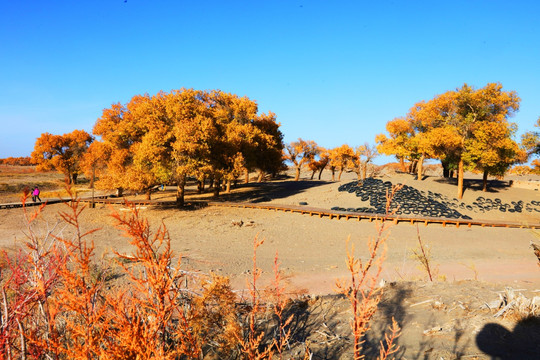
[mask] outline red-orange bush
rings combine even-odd
[[[227,358],[260,359],[283,358],[293,336],[290,324],[294,315],[285,315],[291,300],[284,290],[277,254],[274,263],[274,280],[265,291],[259,290],[258,283],[261,272],[257,265],[257,249],[264,242],[254,238],[253,267],[248,299],[238,299],[226,278],[218,276],[206,277],[190,288],[182,284],[190,273],[181,269],[180,257],[175,260],[167,230],[163,224],[155,232],[133,205],[129,214],[113,214],[117,226],[123,230],[133,249],[129,254],[116,253],[116,267],[122,270],[114,284],[109,273],[113,264],[96,265],[92,237],[96,229],[84,230],[79,218],[84,208],[68,189],[71,199],[65,203],[65,211],[61,211],[62,227],[48,224],[46,231],[41,232],[39,221],[44,205],[36,208],[32,214],[24,207],[27,237],[22,250],[16,254],[2,254],[0,266],[0,359],[178,359]],[[378,253],[385,240],[380,236],[370,245],[371,257],[364,265],[349,254],[348,262],[353,284],[342,287],[353,306],[354,358],[360,357],[361,337],[367,330],[381,295],[375,286],[383,257]],[[381,359],[385,359],[397,350],[393,340],[400,334],[395,321],[385,344],[381,344]],[[367,274],[373,266],[377,270],[374,278]],[[305,359],[311,355],[306,345]]]

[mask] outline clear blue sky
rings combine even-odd
[[[374,141],[375,134],[385,131],[385,122],[406,114],[413,103],[467,84],[482,88],[487,82],[501,82],[506,90],[516,90],[522,99],[520,112],[512,119],[519,124],[519,133],[533,129],[533,124],[540,115],[540,1],[312,1],[308,0],[176,1],[155,0],[17,1],[0,0],[0,158],[11,156],[28,156],[41,133],[63,134],[79,128],[90,131],[104,109],[117,102],[126,103],[134,95],[182,88],[217,89],[247,96],[257,101],[261,112],[274,111],[288,142],[301,138],[313,140],[323,146],[332,147],[347,143],[352,146]]]

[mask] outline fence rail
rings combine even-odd
[[[330,219],[340,219],[361,221],[365,220],[370,222],[383,220],[392,222],[396,224],[401,223],[405,223],[414,224],[421,223],[426,226],[429,224],[439,224],[443,226],[452,225],[456,227],[465,226],[469,228],[473,226],[490,227],[540,229],[540,224],[534,224],[523,222],[516,222],[481,220],[475,220],[433,217],[409,217],[401,215],[384,215],[369,213],[340,211],[293,205],[284,205],[253,203],[221,202],[200,202],[206,206],[211,206],[240,208],[257,209],[298,213],[304,215],[317,216],[320,218],[327,217]],[[176,203],[172,200],[129,200],[129,203],[134,205],[157,206],[174,206]],[[127,200],[116,198],[109,198],[105,196],[100,196],[93,199],[94,204],[115,204],[119,205],[124,204]],[[0,204],[0,209],[6,209],[22,207],[22,203],[11,203],[7,204]],[[46,204],[53,204],[68,201],[64,199],[49,199]],[[92,203],[92,198],[83,198],[80,202]],[[30,206],[41,205],[41,203],[26,202],[26,206]]]

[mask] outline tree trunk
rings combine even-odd
[[[296,167],[295,177],[294,181],[298,181],[300,176],[300,167]]]
[[[219,197],[220,190],[221,184],[221,183],[220,179],[216,176],[214,179],[214,189],[213,193],[214,197]]]
[[[93,189],[94,189],[95,175],[95,166],[93,166],[92,169],[92,176],[90,180],[90,188]]]
[[[332,177],[332,181],[335,181],[335,168],[333,168],[331,169]]]
[[[177,206],[182,207],[184,206],[185,190],[186,178],[186,174],[181,174],[177,185],[177,189],[176,200]]]
[[[95,189],[94,185],[95,181],[95,166],[93,166],[92,169],[91,187],[92,191],[92,197],[91,208],[95,208]]]
[[[265,176],[265,172],[262,170],[260,170],[258,175],[257,182],[259,183],[263,182]]]
[[[225,191],[228,195],[231,191],[231,180],[229,179],[227,179],[226,184],[226,189]]]
[[[198,180],[197,183],[197,190],[198,194],[199,194],[203,193],[204,189],[204,179],[200,180]]]
[[[462,199],[463,195],[464,172],[464,164],[462,159],[460,159],[458,166],[458,199]]]
[[[422,155],[419,160],[417,166],[417,177],[419,181],[423,180],[423,169],[424,155]]]
[[[483,175],[483,192],[487,192],[488,190],[488,171],[486,170],[484,170]]]
[[[320,169],[318,176],[318,180],[321,180],[322,173],[324,169],[323,167],[322,169]]]
[[[341,176],[343,172],[343,169],[340,169],[340,171],[338,175],[338,181],[341,181]]]
[[[367,168],[368,164],[366,162],[363,166],[362,171],[362,180],[365,180],[367,176]]]
[[[412,174],[414,174],[416,172],[418,160],[414,159],[411,162],[409,169],[409,173]]]
[[[211,175],[209,178],[209,189],[213,188],[214,186],[215,181],[214,176],[215,175]]]
[[[72,176],[72,184],[74,184],[74,186],[77,182],[78,175],[77,173],[73,173]]]
[[[249,183],[249,171],[247,168],[245,171],[245,182],[246,184]]]
[[[449,163],[446,161],[441,160],[441,164],[443,169],[443,177],[446,178],[450,178],[450,174]]]
[[[116,191],[116,196],[118,197],[122,197],[123,195],[123,188],[119,187],[121,188],[117,188]]]
[[[404,159],[402,156],[401,158],[399,158],[400,167],[402,172],[406,172],[406,168],[405,164]]]
[[[148,188],[146,191],[146,200],[151,200],[151,188]]]

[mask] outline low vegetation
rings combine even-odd
[[[256,238],[253,244],[253,266],[248,284],[249,293],[247,297],[238,296],[231,287],[227,278],[190,273],[182,268],[181,260],[171,251],[169,235],[164,225],[154,231],[134,206],[128,214],[112,213],[118,228],[123,230],[134,250],[129,254],[115,253],[110,261],[96,259],[91,236],[97,229],[85,230],[79,219],[84,208],[72,194],[72,200],[59,215],[62,220],[44,230],[36,223],[45,205],[31,211],[24,207],[26,241],[23,248],[14,254],[3,253],[0,266],[0,347],[3,359],[114,359],[118,358],[129,359],[251,359],[292,358],[288,351],[292,345],[301,345],[303,352],[294,354],[295,358],[312,358],[309,346],[295,330],[295,308],[300,300],[286,295],[281,276],[277,253],[274,262],[274,280],[265,290],[259,287],[260,269],[257,264],[257,249],[264,243]],[[384,258],[385,228],[381,223],[377,238],[370,243],[368,262],[362,263],[349,252],[348,263],[351,280],[339,283],[341,291],[350,301],[353,312],[352,332],[354,343],[352,353],[354,359],[362,359],[362,342],[382,295],[382,289],[376,285]],[[387,359],[398,350],[395,340],[401,332],[394,320],[389,333],[381,343],[379,359]]]

